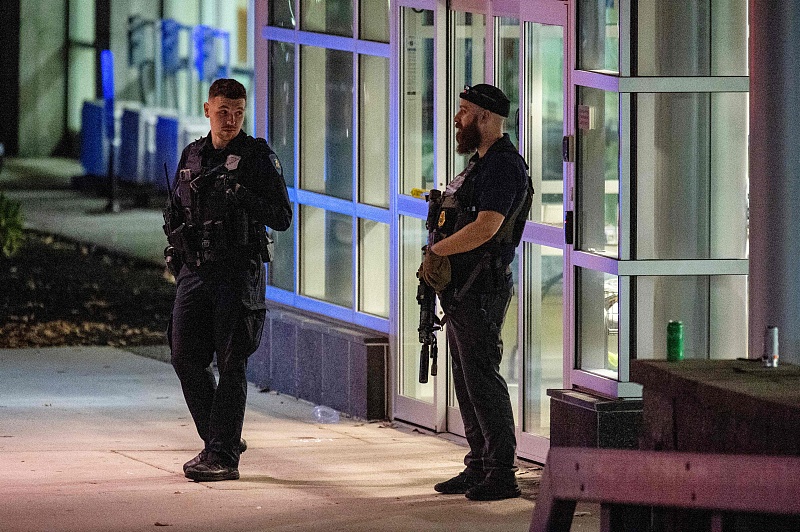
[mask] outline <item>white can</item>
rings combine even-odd
[[[764,340],[764,348],[762,357],[763,367],[778,367],[779,353],[778,328],[777,326],[767,326],[765,331]]]

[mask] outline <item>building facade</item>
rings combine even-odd
[[[486,82],[502,87],[513,103],[507,129],[529,164],[537,195],[514,265],[517,291],[503,333],[505,350],[502,370],[513,396],[522,457],[543,460],[550,436],[550,389],[577,389],[608,398],[638,397],[642,389],[627,376],[631,358],[665,358],[667,322],[683,322],[686,358],[733,358],[746,355],[748,347],[748,6],[746,1],[517,0],[262,0],[256,2],[256,85],[260,95],[255,127],[280,154],[297,214],[292,230],[277,237],[278,255],[267,294],[270,299],[384,333],[390,338],[389,389],[392,417],[439,431],[463,433],[447,370],[425,384],[418,383],[419,343],[415,276],[425,238],[426,203],[412,195],[413,189],[443,188],[464,166],[464,158],[455,155],[453,118],[462,86]]]
[[[5,17],[6,30],[16,26],[18,62],[2,71],[13,105],[2,110],[1,132],[14,155],[41,155],[67,151],[80,129],[80,104],[98,96],[98,52],[108,46],[116,53],[117,99],[146,101],[153,96],[146,63],[133,61],[130,17],[174,19],[185,25],[207,24],[227,29],[232,36],[232,74],[249,86],[252,108],[247,131],[266,138],[279,156],[296,214],[290,230],[276,234],[276,261],[270,265],[267,299],[275,305],[267,340],[252,360],[251,377],[262,385],[344,410],[367,412],[363,398],[381,394],[385,415],[435,431],[464,434],[448,370],[445,336],[439,332],[439,375],[419,383],[417,272],[425,239],[426,202],[414,196],[414,189],[444,188],[466,163],[455,151],[454,116],[463,86],[486,82],[502,87],[513,103],[506,129],[529,164],[536,195],[514,265],[516,289],[503,332],[504,356],[501,368],[512,395],[521,457],[543,462],[551,439],[551,390],[573,390],[614,401],[640,397],[641,387],[629,379],[630,359],[665,359],[667,322],[683,322],[686,358],[738,358],[758,349],[749,330],[749,186],[750,76],[747,0],[239,0],[114,0],[66,0],[62,2],[15,0],[2,5],[18,15]],[[189,113],[203,101],[203,84],[193,84],[188,69],[158,89],[169,104]],[[386,344],[379,364],[372,359],[377,344]]]

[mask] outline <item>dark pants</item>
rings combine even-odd
[[[171,362],[181,383],[184,396],[199,435],[203,440],[211,458],[216,458],[226,465],[237,466],[247,393],[246,368],[247,358],[257,347],[263,325],[265,311],[249,311],[241,301],[241,296],[222,275],[201,275],[184,267],[179,276],[169,336],[172,353]],[[219,380],[218,384],[210,366],[216,351]]]
[[[447,316],[446,329],[451,358],[455,390],[470,450],[463,461],[469,470],[489,475],[513,474],[516,469],[514,465],[516,445],[514,418],[507,386],[499,371],[502,354],[501,328],[513,291],[513,284],[510,274],[503,276],[497,290],[491,294],[466,293],[459,303],[454,303],[451,298],[443,297],[443,307]]]

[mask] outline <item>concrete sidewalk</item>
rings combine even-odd
[[[311,403],[250,388],[244,434],[249,446],[240,463],[240,481],[196,484],[184,478],[181,465],[199,451],[199,441],[172,368],[163,362],[108,347],[66,347],[46,349],[0,350],[0,458],[5,474],[0,476],[0,531],[141,531],[163,526],[172,531],[323,531],[528,531],[541,470],[524,462],[518,475],[524,498],[486,503],[472,502],[461,496],[443,496],[433,491],[432,485],[463,470],[464,445],[393,423],[367,423],[344,419],[330,426],[314,423]],[[59,235],[162,265],[165,241],[159,209],[130,209],[117,214],[104,213],[107,199],[85,195],[71,188],[71,178],[82,171],[76,160],[46,159],[8,159],[0,175],[0,190],[21,204],[27,228]],[[599,506],[579,505],[572,531],[599,531]]]
[[[20,203],[26,228],[66,237],[72,240],[99,246],[118,253],[163,265],[163,250],[167,243],[162,229],[163,219],[160,209],[125,208],[119,213],[106,212],[107,198],[92,195],[75,190],[72,185],[73,178],[81,176],[83,169],[77,161],[62,158],[16,159],[7,159],[0,177],[0,189],[11,199]]]
[[[168,364],[109,347],[69,347],[41,349],[0,350],[0,449],[4,472],[0,479],[0,531],[141,531],[163,526],[173,531],[290,531],[527,531],[541,469],[523,466],[518,474],[524,498],[486,503],[472,502],[461,496],[443,496],[432,491],[433,483],[459,472],[465,448],[447,440],[388,423],[367,423],[344,419],[336,424],[315,424],[311,404],[250,387],[244,431],[249,447],[242,457],[239,482],[195,483],[184,478],[181,465],[199,451],[199,441],[184,403],[177,379]],[[573,530],[598,530],[596,510],[575,519]]]

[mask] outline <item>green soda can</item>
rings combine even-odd
[[[667,361],[673,362],[683,360],[684,358],[684,338],[683,325],[681,321],[669,321],[667,328]]]

